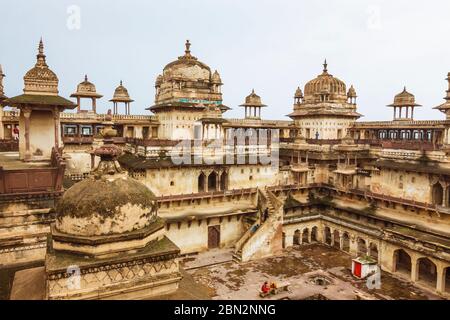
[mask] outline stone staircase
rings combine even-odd
[[[282,235],[283,207],[282,202],[275,197],[268,189],[258,189],[258,198],[257,202],[258,214],[258,218],[254,223],[236,243],[233,255],[233,261],[238,262],[245,262],[251,260],[262,258],[273,255],[282,250]],[[268,212],[266,220],[264,220],[265,212]]]

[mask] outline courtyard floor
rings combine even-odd
[[[382,272],[380,289],[368,289],[365,280],[358,280],[351,275],[351,257],[344,252],[319,244],[312,244],[288,249],[282,254],[278,256],[240,264],[230,261],[212,265],[209,261],[210,252],[187,258],[181,263],[187,267],[186,275],[198,284],[196,289],[203,296],[207,295],[213,299],[260,299],[259,290],[264,281],[275,282],[279,284],[290,283],[290,292],[284,292],[264,299],[287,299],[294,300],[313,299],[350,300],[363,299],[367,300],[388,299],[402,299],[415,300],[442,299],[430,292],[421,289],[404,280]],[[215,256],[226,256],[226,252],[222,255],[216,252]],[[196,266],[191,269],[187,266]]]

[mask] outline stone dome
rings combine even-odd
[[[350,98],[356,98],[357,96],[356,91],[353,86],[352,84],[348,91],[347,96]]]
[[[77,183],[67,190],[57,205],[56,228],[61,233],[78,236],[102,236],[127,233],[147,227],[157,219],[157,203],[155,195],[145,185],[129,176],[126,172],[122,171],[116,158],[121,152],[118,147],[109,143],[113,140],[105,133],[106,138],[103,146],[94,151],[94,154],[101,157],[100,163],[87,179]]]
[[[324,95],[324,94],[329,96],[328,102],[345,102],[347,98],[346,86],[344,82],[328,73],[326,60],[325,59],[324,68],[322,74],[307,83],[304,90],[305,98],[305,102],[321,102],[320,97]]]
[[[120,84],[115,90],[113,97],[110,101],[121,102],[132,102],[135,101],[131,99],[129,95],[128,91],[123,85],[122,81],[121,79]]]
[[[50,70],[46,62],[46,57],[44,53],[44,48],[42,38],[39,43],[37,58],[37,61],[34,67],[27,72],[24,77],[24,94],[47,94],[58,95],[58,78],[54,72]]]
[[[301,89],[299,88],[301,87],[298,87],[295,92],[294,98],[301,98],[299,99],[303,98],[303,93]]]
[[[215,72],[213,74],[211,79],[212,83],[218,84],[222,84],[222,81],[220,76],[217,70],[215,70]]]
[[[250,95],[248,95],[245,99],[245,103],[240,105],[241,106],[258,106],[262,107],[267,105],[262,104],[261,97],[255,93],[254,89],[253,89]]]
[[[186,46],[185,53],[183,56],[178,57],[178,59],[166,65],[163,71],[163,77],[165,81],[175,80],[192,81],[197,81],[210,82],[211,78],[211,72],[210,67],[205,64],[201,62],[195,57],[191,55],[190,48],[191,43],[187,39],[185,46]]]
[[[71,95],[71,97],[77,97],[75,96],[86,97],[95,97],[99,98],[103,96],[101,95],[96,92],[96,88],[94,84],[92,82],[88,81],[88,78],[86,74],[84,80],[84,81],[78,84],[76,92]]]
[[[415,103],[415,96],[407,91],[405,86],[404,89],[401,93],[397,94],[394,98],[394,103],[393,103],[387,106],[399,107],[412,106],[422,106],[420,105]]]
[[[157,76],[155,83],[155,87],[159,87],[163,81],[163,77],[161,74]]]

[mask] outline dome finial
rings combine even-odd
[[[123,84],[122,80],[120,80],[120,86],[124,85]]]
[[[88,77],[86,73],[85,75],[85,79],[84,77],[85,81],[88,81]]]
[[[186,47],[185,51],[185,55],[188,56],[190,56],[190,48],[191,44],[189,40],[186,40],[185,47]]]
[[[323,65],[324,67],[323,72],[326,73],[328,71],[327,68],[328,65],[327,62],[326,58]]]
[[[40,55],[44,54],[44,47],[42,38],[41,36],[38,48],[38,52]]]

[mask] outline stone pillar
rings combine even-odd
[[[95,114],[96,112],[96,99],[94,98],[92,98],[92,109]]]
[[[354,256],[357,256],[358,251],[357,246],[357,244],[356,237],[352,235],[353,236],[349,236],[349,253]]]
[[[59,146],[59,136],[60,118],[60,113],[58,108],[56,108],[53,110],[54,126],[54,134],[55,144],[55,148],[58,148]]]
[[[448,192],[449,187],[446,183],[443,189],[443,201],[442,205],[445,207],[448,207],[449,203]]]
[[[412,256],[411,257],[411,281],[413,282],[417,282],[419,277],[417,276],[419,275],[418,260],[416,257]]]
[[[445,271],[444,267],[440,267],[436,266],[437,268],[437,276],[436,291],[440,293],[444,293],[446,284],[445,281]]]
[[[77,98],[77,112],[79,113],[81,109],[80,103],[81,105],[81,100],[79,96]]]
[[[25,140],[25,153],[24,157],[26,161],[27,160],[31,159],[30,144],[30,123],[31,109],[22,109],[21,111],[23,112],[24,118],[25,130],[24,134]]]

